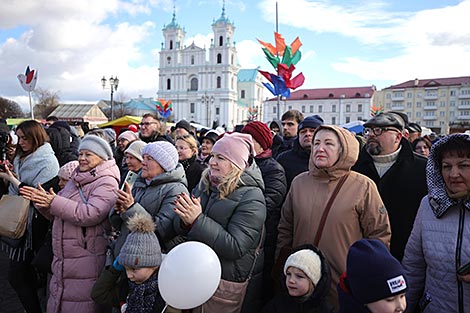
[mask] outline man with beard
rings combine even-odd
[[[171,137],[164,133],[162,134],[161,130],[162,126],[157,116],[149,113],[144,114],[140,124],[139,136],[141,140],[147,143],[159,141],[166,141],[175,144]]]
[[[405,122],[400,115],[390,112],[386,112],[373,117],[364,124],[364,133],[366,140],[366,144],[360,152],[358,160],[352,169],[371,178],[376,184],[382,199],[388,212],[392,232],[391,243],[391,254],[401,261],[408,238],[411,232],[416,214],[421,200],[427,193],[426,176],[425,171],[426,159],[414,153],[409,142],[403,135]]]

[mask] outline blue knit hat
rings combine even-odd
[[[307,116],[303,121],[299,123],[298,128],[299,133],[303,128],[312,128],[314,129],[324,124],[324,120],[318,115],[314,115],[312,116]]]
[[[407,286],[405,276],[405,272],[400,262],[391,255],[384,243],[376,239],[362,239],[357,241],[350,247],[347,258],[347,278],[352,295],[356,299],[362,304],[366,304],[374,302],[406,292]]]

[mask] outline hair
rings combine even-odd
[[[416,139],[412,142],[412,148],[414,152],[416,148],[416,147],[419,142],[424,142],[429,149],[431,149],[432,144],[429,139],[422,137],[420,137]]]
[[[240,169],[232,164],[232,168],[226,176],[222,178],[218,186],[219,194],[219,199],[221,200],[225,198],[231,194],[237,188],[240,181],[243,170]],[[209,175],[210,167],[207,167],[203,172],[201,176],[201,180],[205,185],[205,191],[208,192],[211,184]]]
[[[46,121],[52,121],[54,122],[59,121],[58,117],[56,116],[48,116],[46,119]]]
[[[289,119],[293,119],[297,121],[297,123],[298,123],[302,122],[304,118],[303,114],[299,111],[295,109],[291,109],[293,110],[289,110],[284,113],[281,118],[282,121]]]
[[[447,142],[441,145],[436,149],[435,154],[437,163],[442,167],[442,162],[444,155],[449,155],[456,156],[464,158],[470,158],[470,141],[466,137],[464,138],[460,136],[452,136]]]
[[[189,145],[190,149],[193,150],[193,155],[197,154],[198,153],[198,149],[197,142],[194,136],[189,134],[190,135],[177,136],[175,142],[175,146],[177,140],[181,140],[185,142]]]
[[[144,118],[151,117],[157,121],[158,122],[160,122],[158,116],[158,115],[151,113],[146,113],[141,117]]]
[[[21,160],[28,155],[34,152],[41,146],[45,143],[49,141],[48,136],[42,125],[38,122],[34,120],[26,120],[21,123],[17,126],[16,131],[21,130],[26,138],[27,140],[31,141],[32,147],[31,151],[25,153],[19,144],[16,146],[15,156],[19,156]]]

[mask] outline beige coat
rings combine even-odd
[[[388,216],[375,184],[372,180],[363,175],[349,170],[358,159],[359,145],[353,134],[342,128],[334,126],[323,126],[318,128],[314,136],[321,129],[331,129],[338,135],[342,148],[341,156],[336,164],[327,169],[319,169],[314,165],[312,156],[310,157],[309,171],[299,175],[293,180],[291,188],[282,207],[277,246],[277,256],[281,247],[294,247],[308,243],[313,244],[322,214],[328,201],[340,178],[349,173],[349,175],[333,203],[325,224],[319,246],[326,257],[331,267],[332,278],[331,295],[332,304],[338,307],[336,287],[341,274],[346,271],[346,258],[349,247],[356,241],[362,238],[374,238],[379,239],[389,246],[391,234]]]

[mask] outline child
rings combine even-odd
[[[340,306],[340,313],[354,312],[355,313],[385,313],[404,312],[406,308],[406,300],[405,293],[407,288],[405,276],[405,272],[399,261],[392,256],[384,243],[376,239],[362,239],[357,241],[350,247],[347,258],[347,271],[342,275],[338,286],[338,290]]]
[[[143,313],[161,312],[166,305],[159,292],[157,279],[158,271],[162,258],[159,242],[154,232],[155,226],[153,221],[150,215],[138,213],[128,220],[128,226],[131,232],[127,237],[121,250],[113,265],[104,270],[92,289],[92,299],[98,303],[120,308],[122,312],[131,313],[136,312]],[[124,268],[127,275],[127,280],[123,274]]]
[[[329,266],[322,253],[312,245],[304,245],[297,248],[295,252],[290,255],[285,262],[284,269],[286,289],[283,293],[274,297],[263,309],[263,313],[287,312],[292,313],[298,312],[313,313],[333,312],[333,307],[328,304],[326,300],[330,287],[330,281],[331,277]]]

